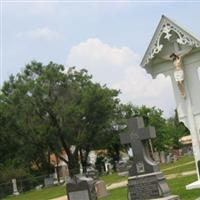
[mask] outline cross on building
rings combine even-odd
[[[197,172],[197,176],[198,180],[191,184],[187,185],[186,189],[191,189],[200,188],[200,119],[200,78],[199,74],[200,64],[200,39],[195,36],[180,26],[170,19],[163,15],[144,56],[140,65],[155,79],[160,73],[167,77],[170,77],[173,88],[175,98],[179,121],[184,123],[184,124],[190,131],[192,139],[192,144]],[[164,92],[167,94],[167,91]]]
[[[128,120],[127,131],[128,132],[120,134],[120,139],[121,143],[126,145],[130,143],[133,153],[133,165],[129,171],[129,175],[132,176],[140,175],[142,174],[151,173],[159,171],[159,166],[151,159],[149,151],[148,145],[146,144],[148,140],[156,137],[156,135],[155,128],[151,126],[145,127],[144,126],[144,122],[142,117],[134,117],[136,118],[131,118]]]

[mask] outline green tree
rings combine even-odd
[[[22,142],[21,149],[25,149],[31,161],[33,159],[38,168],[43,164],[48,164],[49,153],[53,153],[62,160],[67,163],[71,175],[79,172],[79,154],[83,166],[86,166],[88,155],[90,150],[102,145],[109,136],[109,131],[113,128],[112,124],[113,118],[116,114],[116,110],[119,100],[117,97],[119,92],[108,88],[97,83],[93,83],[91,78],[85,70],[76,71],[75,68],[70,68],[66,73],[63,66],[55,64],[51,62],[45,67],[42,63],[32,62],[26,66],[23,72],[11,77],[9,81],[5,83],[2,89],[2,95],[3,102],[9,109],[10,116],[13,122],[13,126],[14,133],[22,138]],[[68,158],[61,156],[61,151],[65,152]],[[41,162],[44,158],[45,162]]]
[[[174,117],[169,118],[167,121],[168,132],[170,133],[171,143],[171,147],[174,149],[178,149],[182,147],[182,145],[179,141],[180,138],[186,135],[189,135],[190,134],[189,130],[185,127],[183,123],[180,123],[178,119],[178,115],[177,110],[175,110],[175,114]]]

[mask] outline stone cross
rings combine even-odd
[[[151,173],[159,171],[159,168],[157,164],[151,158],[149,154],[149,150],[146,143],[148,140],[156,137],[155,128],[150,126],[145,128],[144,126],[144,122],[142,117],[136,117],[134,118],[130,118],[128,121],[127,132],[120,135],[120,139],[122,144],[130,144],[133,152],[133,165],[129,171],[129,175],[132,176],[140,175],[142,174]]]

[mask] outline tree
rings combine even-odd
[[[25,149],[31,154],[30,158],[34,160],[35,164],[40,168],[42,158],[45,158],[43,164],[48,163],[48,157],[49,153],[53,153],[67,164],[71,175],[79,172],[79,154],[83,166],[87,165],[87,158],[90,150],[99,146],[109,137],[109,132],[112,128],[112,123],[119,100],[117,97],[119,92],[108,88],[97,83],[93,83],[91,78],[85,70],[76,71],[74,67],[65,72],[64,67],[51,62],[45,67],[42,63],[32,62],[26,66],[23,72],[11,77],[9,81],[5,82],[1,94],[3,100],[1,103],[7,106],[9,111],[12,123],[12,129],[8,132],[14,131],[16,135],[21,137]],[[67,158],[61,156],[61,151],[65,151]]]
[[[180,138],[186,135],[189,135],[190,132],[189,131],[184,125],[184,124],[179,122],[178,118],[178,114],[176,109],[175,111],[175,113],[174,117],[172,117],[167,120],[167,124],[168,130],[170,134],[171,141],[171,145],[173,149],[178,149],[182,147],[182,145],[179,141]]]

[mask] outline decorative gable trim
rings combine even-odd
[[[193,47],[200,47],[200,40],[198,39],[194,36],[183,29],[168,18],[167,17],[163,15],[159,24],[154,35],[146,52],[141,63],[141,66],[144,67],[154,58],[156,54],[157,54],[162,50],[163,46],[160,42],[161,37],[164,35],[164,38],[168,40],[170,40],[171,36],[172,36],[171,32],[173,31],[174,32],[178,35],[177,43],[181,44],[182,45],[187,45]]]

